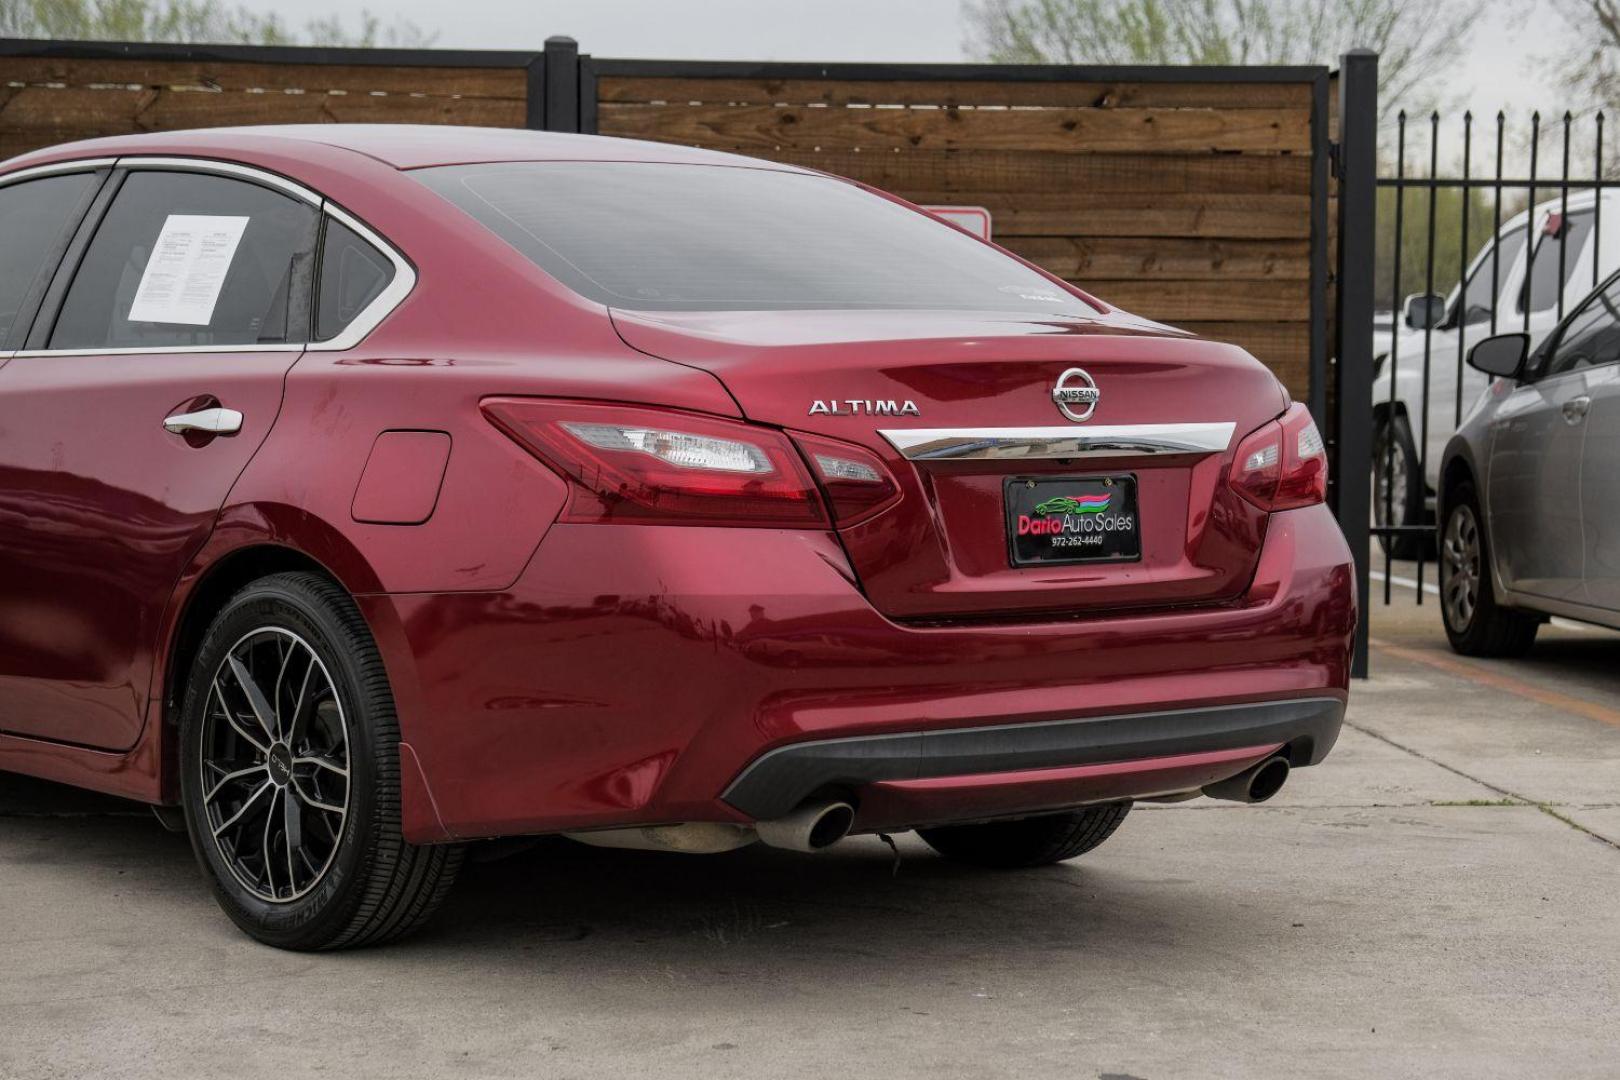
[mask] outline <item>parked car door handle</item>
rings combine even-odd
[[[1590,407],[1590,397],[1583,395],[1568,400],[1560,407],[1566,423],[1572,425],[1579,424],[1585,417]]]
[[[195,432],[216,435],[230,435],[240,431],[244,418],[242,412],[222,407],[216,407],[168,416],[163,422],[165,429],[171,433],[180,434]]]

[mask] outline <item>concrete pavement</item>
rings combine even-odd
[[[1555,629],[1528,661],[1476,665],[1445,652],[1432,602],[1417,610],[1409,593],[1392,610],[1374,609],[1375,679],[1355,689],[1349,728],[1326,765],[1299,773],[1276,801],[1257,808],[1207,802],[1139,808],[1104,847],[1066,866],[1018,874],[978,874],[942,862],[912,837],[900,837],[900,862],[876,839],[860,838],[814,858],[756,849],[715,857],[662,856],[557,845],[471,868],[433,930],[389,949],[330,957],[281,954],[242,939],[209,900],[183,838],[165,834],[145,813],[0,774],[0,1077],[433,1077],[1021,1077],[1616,1076],[1620,1007],[1620,719],[1620,637]]]

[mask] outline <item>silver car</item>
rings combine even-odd
[[[1617,273],[1592,293],[1531,352],[1529,336],[1518,332],[1484,339],[1469,352],[1469,365],[1494,379],[1445,448],[1440,475],[1440,581],[1443,618],[1453,648],[1469,655],[1517,655],[1527,651],[1545,617],[1556,614],[1620,629],[1620,277]]]
[[[1375,330],[1373,509],[1375,524],[1417,526],[1429,521],[1438,494],[1442,451],[1457,428],[1459,403],[1465,414],[1486,386],[1486,378],[1474,371],[1461,371],[1464,352],[1495,331],[1529,331],[1531,348],[1538,346],[1599,280],[1620,269],[1620,191],[1581,191],[1542,202],[1532,212],[1521,211],[1502,224],[1496,243],[1485,243],[1449,297],[1409,295],[1391,330]],[[1417,540],[1408,537],[1391,545],[1397,558],[1417,555]],[[1425,410],[1425,352],[1430,356]]]

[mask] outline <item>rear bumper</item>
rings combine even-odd
[[[1052,768],[873,782],[860,790],[854,832],[898,831],[924,824],[939,824],[1035,814],[1104,802],[1186,794],[1228,779],[1288,748],[1278,744]]]
[[[1355,605],[1349,552],[1331,515],[1321,506],[1272,515],[1254,579],[1240,601],[1215,607],[993,625],[911,626],[888,620],[865,600],[834,537],[768,530],[554,525],[518,582],[505,592],[360,596],[388,668],[413,769],[406,791],[406,835],[416,842],[675,821],[748,821],[786,808],[818,781],[858,785],[862,829],[880,820],[950,820],[977,806],[996,813],[1187,790],[1245,768],[1242,749],[1260,757],[1287,743],[1310,765],[1328,751],[1346,695]],[[1180,764],[1159,759],[1215,754]]]
[[[724,790],[723,801],[750,818],[763,820],[785,815],[814,793],[830,788],[858,790],[872,785],[940,778],[979,777],[959,788],[983,790],[1058,779],[1036,775],[1045,770],[1063,770],[1075,786],[1064,798],[1085,794],[1085,780],[1119,775],[1118,771],[1085,772],[1072,767],[1188,757],[1233,776],[1252,759],[1282,748],[1295,766],[1314,765],[1327,755],[1340,733],[1345,705],[1338,697],[1317,697],[1041,722],[808,741],[774,749],[754,761]],[[927,792],[927,786],[902,790]]]

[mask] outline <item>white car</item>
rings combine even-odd
[[[1463,364],[1468,348],[1494,333],[1528,332],[1532,349],[1602,280],[1620,267],[1620,191],[1593,192],[1583,189],[1538,204],[1527,232],[1530,216],[1522,210],[1503,225],[1495,243],[1486,243],[1467,270],[1466,288],[1458,284],[1446,298],[1416,293],[1408,296],[1393,331],[1376,328],[1373,391],[1373,519],[1376,526],[1431,524],[1443,449],[1488,384],[1487,376]],[[1404,537],[1391,546],[1397,557],[1415,555],[1420,542]],[[1428,352],[1428,408],[1424,409],[1425,348]],[[1526,246],[1534,246],[1526,287]]]

